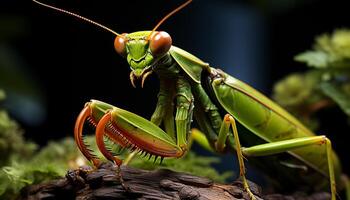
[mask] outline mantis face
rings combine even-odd
[[[172,40],[169,34],[165,32],[161,31],[160,32],[156,31],[153,32],[149,31],[139,31],[134,33],[118,35],[115,40],[114,45],[115,49],[117,53],[126,58],[129,65],[131,69],[130,78],[131,83],[135,87],[134,80],[142,78],[142,87],[144,82],[148,75],[150,75],[156,62],[168,52],[172,44]]]

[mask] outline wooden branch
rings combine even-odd
[[[232,184],[225,184],[215,183],[209,179],[164,169],[152,171],[142,170],[124,166],[120,169],[123,179],[123,185],[122,185],[115,166],[109,163],[104,163],[99,169],[91,171],[92,169],[88,167],[68,171],[65,178],[60,179],[36,185],[28,186],[21,191],[21,196],[17,199],[61,199],[65,200],[72,199],[82,200],[109,199],[127,199],[158,200],[172,200],[176,199],[193,200],[221,200],[244,199],[249,199],[242,186],[241,181],[236,181]],[[285,196],[277,194],[269,195],[263,195],[260,187],[250,181],[251,189],[258,199],[281,200],[305,199],[322,200],[330,199],[329,193],[318,193],[308,197],[301,198],[297,196]]]

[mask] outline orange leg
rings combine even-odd
[[[102,117],[97,125],[96,130],[96,142],[99,149],[102,154],[109,160],[113,161],[119,168],[122,163],[122,160],[113,155],[107,150],[103,140],[105,133],[106,126],[110,121],[111,123],[111,113],[109,112]]]
[[[95,133],[97,145],[100,151],[107,159],[112,161],[113,162],[117,165],[117,174],[118,174],[121,185],[123,186],[125,190],[129,190],[129,188],[125,185],[121,175],[120,167],[122,163],[122,160],[112,155],[112,153],[108,151],[105,145],[104,140],[104,136],[107,135],[107,136],[123,146],[126,145],[122,139],[118,138],[118,136],[114,134],[110,133],[110,131],[108,131],[108,125],[111,121],[111,113],[107,112],[100,120],[97,125],[96,128],[96,133]]]
[[[89,105],[90,104],[86,104],[84,108],[79,115],[76,121],[74,129],[74,135],[75,141],[78,147],[82,153],[87,159],[93,163],[95,167],[98,167],[100,165],[100,161],[95,155],[91,153],[91,150],[87,148],[86,144],[84,142],[82,134],[84,124],[86,120],[91,114],[91,109]]]

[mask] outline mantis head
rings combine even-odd
[[[158,60],[168,52],[172,44],[172,40],[169,34],[163,31],[156,31],[159,26],[171,16],[192,2],[192,0],[188,0],[168,14],[154,27],[152,31],[143,31],[135,32],[127,34],[120,34],[105,26],[101,24],[89,19],[63,9],[59,8],[40,2],[36,0],[31,0],[40,5],[75,17],[79,19],[87,22],[97,26],[116,35],[114,46],[117,53],[126,58],[132,71],[131,70],[130,76],[130,80],[133,86],[135,87],[134,81],[141,78],[142,80],[141,86],[143,87],[144,82],[148,75],[152,73],[154,65]]]
[[[118,54],[126,58],[129,65],[131,69],[130,78],[131,83],[135,88],[135,79],[142,79],[141,87],[143,87],[144,82],[148,75],[149,75],[153,72],[154,64],[162,57],[168,52],[172,44],[172,40],[169,34],[163,31],[141,31],[128,34],[125,33],[117,36],[114,42],[114,47]]]

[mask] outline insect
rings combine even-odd
[[[252,200],[256,198],[250,190],[245,175],[244,157],[281,183],[287,183],[288,187],[295,187],[302,186],[310,191],[314,190],[318,191],[330,187],[332,200],[336,200],[336,190],[347,187],[347,199],[350,200],[350,193],[349,182],[346,177],[341,175],[341,168],[339,159],[332,149],[331,142],[326,136],[317,136],[290,114],[271,100],[250,86],[218,69],[212,67],[193,55],[173,45],[171,36],[167,32],[157,30],[162,23],[172,15],[188,5],[192,0],[187,1],[166,16],[150,31],[143,31],[120,34],[94,21],[62,9],[33,0],[40,5],[71,15],[93,24],[116,35],[114,46],[117,53],[126,59],[131,69],[130,78],[131,83],[135,88],[137,80],[141,80],[142,87],[146,79],[153,72],[159,76],[160,86],[156,108],[150,121],[133,113],[100,101],[92,100],[86,104],[76,120],[74,132],[76,142],[83,155],[96,166],[100,164],[99,160],[87,147],[83,140],[83,125],[87,120],[96,127],[96,142],[101,153],[118,166],[122,165],[122,160],[112,154],[106,147],[104,143],[104,136],[123,147],[158,157],[182,157],[188,150],[188,142],[191,138],[204,146],[219,152],[237,152],[240,169],[240,174],[245,189]],[[238,134],[236,126],[236,120],[250,131],[244,134]],[[192,116],[196,119],[200,130],[191,128]]]

